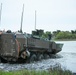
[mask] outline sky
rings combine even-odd
[[[67,31],[76,30],[76,0],[0,0],[0,9],[1,7],[1,2],[2,4],[1,20],[0,26],[0,30],[5,30],[3,29],[7,30],[18,31],[20,29],[21,21],[21,17],[23,4],[24,4],[24,8],[23,21],[23,32],[30,33],[31,33],[32,30],[35,30],[35,10],[36,12],[36,29],[43,29],[45,31],[57,31],[55,30]]]

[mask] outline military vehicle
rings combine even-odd
[[[11,30],[5,31],[7,32],[0,31],[0,58],[1,62],[18,62],[22,61],[27,62],[31,62],[35,60],[40,60],[44,58],[44,59],[50,57],[51,57],[52,54],[55,54],[61,51],[62,49],[63,44],[59,44],[54,42],[55,41],[50,41],[50,39],[48,40],[42,38],[31,34],[22,33],[22,28],[23,16],[24,6],[23,4],[23,9],[21,19],[21,25],[20,32],[17,33],[13,32],[9,31]],[[38,33],[37,31],[36,33]]]
[[[27,61],[31,62],[35,60],[40,60],[44,58],[44,59],[48,57],[51,57],[52,54],[55,54],[61,51],[62,49],[63,44],[59,43],[55,43],[55,42],[40,38],[41,37],[37,37],[31,34],[22,33],[18,32],[20,33],[14,33],[10,31],[6,31],[8,32],[0,32],[0,60],[3,62],[12,62],[10,61],[15,62],[17,62],[19,60],[27,62]]]

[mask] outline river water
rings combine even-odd
[[[50,58],[45,60],[37,61],[33,63],[29,63],[19,64],[13,64],[5,63],[7,64],[3,63],[0,63],[0,69],[7,71],[10,71],[23,69],[34,70],[32,69],[37,70],[46,70],[52,67],[56,67],[57,65],[61,66],[62,69],[66,69],[71,71],[75,73],[76,73],[76,41],[57,41],[57,43],[63,43],[64,44],[62,50],[62,51],[57,54],[56,53],[56,58]]]
[[[56,59],[55,61],[60,63],[61,67],[62,67],[66,69],[71,70],[71,71],[76,73],[76,41],[63,41],[59,42],[64,44],[64,45],[61,52],[57,53],[62,56],[60,59]]]

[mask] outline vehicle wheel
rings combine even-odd
[[[49,55],[48,54],[44,54],[44,59],[48,59],[49,57]]]
[[[53,53],[51,57],[53,58],[56,58],[56,55],[54,54]]]
[[[38,54],[37,59],[40,60],[44,59],[44,58],[43,54]]]
[[[36,54],[32,54],[30,57],[30,62],[32,62],[36,61],[37,57]]]
[[[52,58],[52,54],[49,54],[49,57]]]

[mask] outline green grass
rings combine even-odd
[[[0,69],[0,75],[73,75],[71,74],[73,73],[68,70],[63,70],[65,71],[58,69],[51,69],[48,71],[39,71],[31,70],[33,71],[28,70],[24,70],[14,71],[9,72],[1,71]]]
[[[71,71],[67,70],[63,70],[65,71],[61,70],[53,69],[55,70],[50,70],[50,75],[73,75]]]
[[[21,71],[16,71],[8,72],[0,71],[0,75],[50,75],[48,71],[36,71],[32,70],[34,71],[24,70],[19,70]]]

